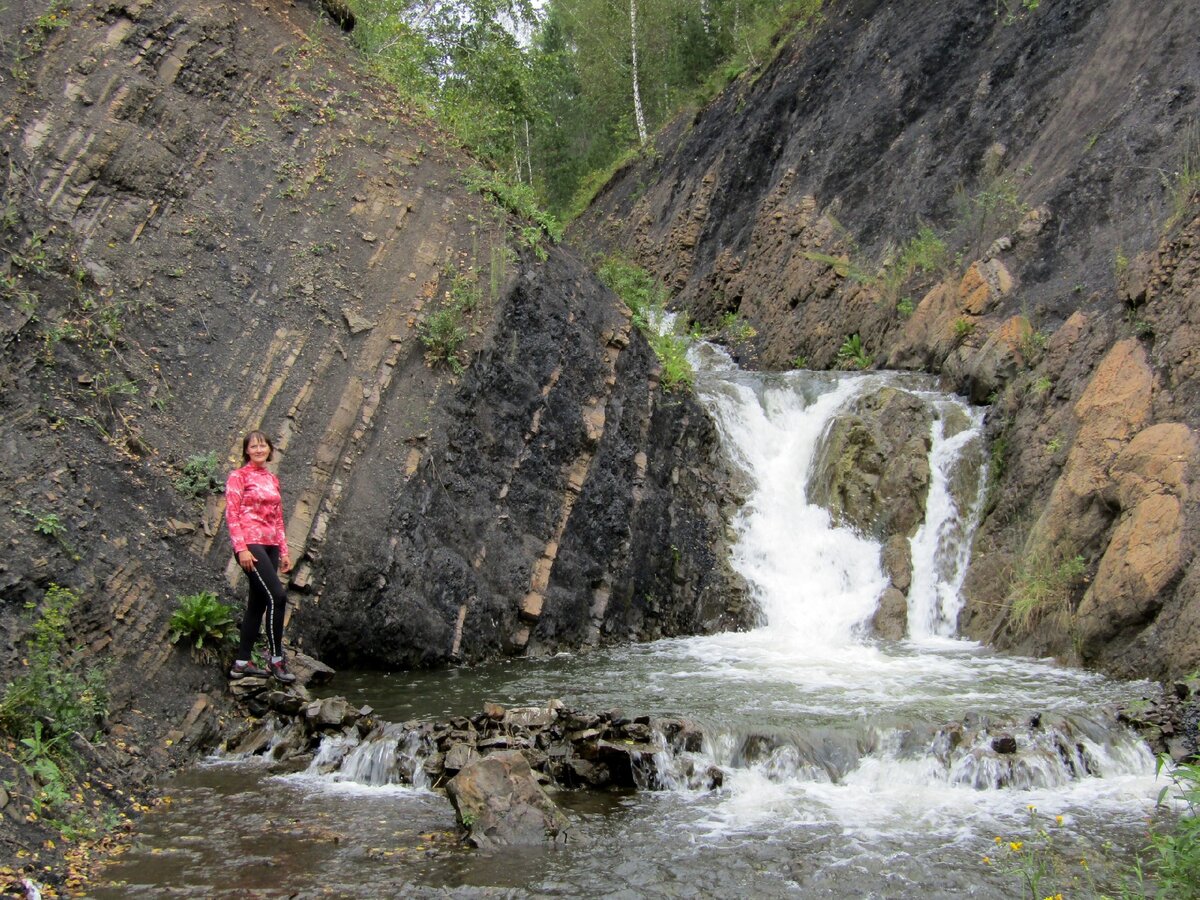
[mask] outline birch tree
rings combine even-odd
[[[637,44],[637,0],[630,0],[630,38],[632,63],[631,67],[632,89],[635,119],[640,144],[644,146],[648,139],[645,119],[642,107],[639,85],[639,74]]]

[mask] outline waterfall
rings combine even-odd
[[[937,414],[932,425],[931,474],[925,520],[910,542],[913,574],[908,596],[909,604],[908,624],[910,638],[953,637],[963,601],[961,590],[969,562],[971,538],[979,521],[986,493],[986,471],[982,435],[982,410],[971,410],[958,400],[939,398],[934,403]]]
[[[981,411],[971,409],[961,400],[930,392],[915,376],[898,374],[841,375],[800,371],[777,376],[745,377],[724,360],[720,350],[706,346],[694,358],[711,375],[702,380],[700,392],[717,422],[725,448],[752,487],[734,523],[738,536],[731,564],[746,578],[764,614],[768,628],[794,641],[821,648],[857,642],[861,624],[871,617],[888,582],[880,566],[880,543],[845,526],[833,526],[829,511],[808,501],[806,487],[820,442],[834,418],[857,397],[890,384],[908,387],[933,410],[930,482],[924,523],[911,540],[913,575],[909,595],[909,635],[917,639],[953,636],[962,601],[960,591],[969,559],[970,543],[982,505],[985,485]]]
[[[879,545],[846,527],[832,527],[829,511],[807,501],[807,478],[819,440],[834,415],[868,383],[866,379],[800,382],[795,376],[767,384],[736,379],[726,370],[726,377],[705,382],[703,392],[727,449],[753,486],[733,525],[739,537],[732,558],[733,567],[745,577],[772,631],[807,646],[825,648],[854,641],[855,628],[873,613],[879,596],[888,583],[880,566]]]
[[[744,824],[752,797],[768,806],[798,790],[829,804],[865,802],[857,789],[879,790],[884,784],[902,808],[919,796],[965,788],[975,792],[1043,790],[1109,778],[1112,791],[1125,778],[1143,778],[1154,763],[1145,745],[1107,713],[1098,718],[1068,697],[1092,677],[1031,660],[998,659],[955,636],[971,542],[986,494],[986,455],[982,434],[983,412],[933,389],[932,379],[900,373],[849,374],[804,372],[766,374],[741,372],[715,347],[696,348],[697,393],[715,420],[727,455],[742,475],[744,502],[733,523],[736,537],[731,559],[761,607],[765,623],[753,632],[688,639],[670,648],[678,657],[699,661],[718,691],[737,683],[756,693],[746,704],[760,713],[724,722],[706,736],[706,756],[733,775],[729,819]],[[931,410],[929,485],[923,523],[910,540],[909,641],[888,646],[863,634],[889,581],[881,566],[882,544],[835,522],[806,496],[812,466],[833,420],[860,398],[887,386],[909,391]],[[1051,724],[1040,724],[1045,709],[1063,711]]]

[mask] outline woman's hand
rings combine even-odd
[[[280,573],[285,574],[291,571],[292,565],[290,558],[287,554],[281,555],[280,564]]]
[[[248,573],[255,569],[255,558],[252,552],[248,550],[242,550],[237,553],[237,559],[240,566]]]

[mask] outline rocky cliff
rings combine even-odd
[[[731,314],[753,327],[732,329],[742,363],[768,368],[885,366],[941,372],[948,386],[990,405],[991,493],[975,549],[961,626],[967,635],[1018,651],[1055,655],[1126,675],[1175,676],[1200,667],[1194,548],[1200,513],[1193,487],[1197,471],[1196,345],[1200,47],[1191,36],[1195,8],[1190,3],[937,1],[917,8],[871,0],[828,3],[824,23],[784,44],[773,61],[659,135],[652,148],[617,174],[575,228],[597,252],[626,252],[674,287],[676,305],[708,328],[727,326]]]
[[[16,674],[49,585],[65,585],[80,597],[65,626],[74,668],[103,667],[111,696],[99,766],[109,783],[135,784],[210,743],[228,709],[223,672],[168,641],[168,619],[182,595],[210,589],[240,609],[240,587],[221,525],[222,499],[208,479],[240,464],[240,434],[260,425],[276,438],[294,575],[291,635],[332,662],[415,666],[736,626],[751,618],[722,555],[724,536],[714,430],[690,399],[660,389],[655,359],[621,303],[563,250],[539,264],[508,213],[463,183],[472,160],[374,77],[316,3],[6,3],[1,9],[0,354],[0,535],[4,671]],[[433,350],[421,338],[438,315],[452,338]],[[22,824],[29,806],[4,793],[0,806]],[[195,465],[211,452],[217,472]]]

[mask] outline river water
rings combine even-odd
[[[445,798],[424,788],[390,783],[387,767],[358,764],[326,776],[307,771],[275,772],[254,761],[210,760],[166,785],[173,802],[145,816],[132,849],[108,869],[94,896],[402,897],[407,896],[706,897],[1022,897],[1022,873],[1047,869],[1036,895],[1075,894],[1108,869],[1121,870],[1141,847],[1159,788],[1148,748],[1113,719],[1112,705],[1154,694],[1152,684],[1116,682],[1044,661],[1000,656],[954,636],[963,575],[986,481],[980,413],[911,376],[742,373],[712,348],[699,348],[698,392],[716,419],[725,448],[742,473],[747,500],[736,519],[733,564],[746,578],[764,612],[765,625],[748,631],[431,673],[339,675],[336,691],[394,721],[479,713],[485,701],[528,706],[559,697],[573,708],[684,716],[701,724],[707,738],[700,759],[725,771],[724,787],[706,791],[668,778],[658,791],[555,794],[575,824],[575,839],[564,848],[481,853],[455,846],[453,812]],[[806,476],[832,417],[856,396],[890,385],[915,392],[935,411],[927,520],[911,541],[914,570],[906,641],[872,640],[864,628],[886,583],[877,542],[831,524],[828,512],[806,501]]]

